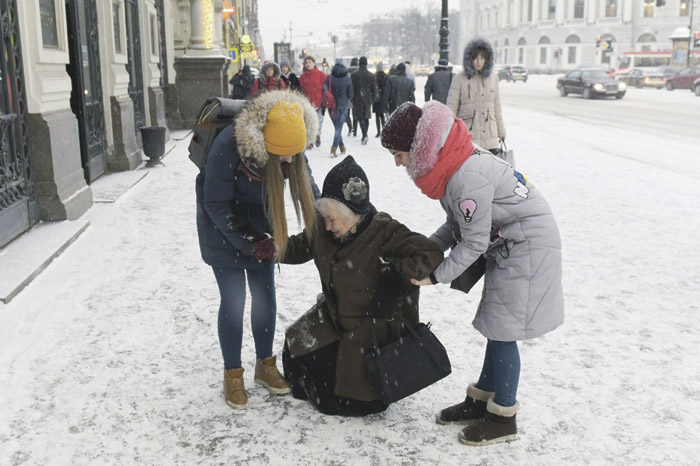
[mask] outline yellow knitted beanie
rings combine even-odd
[[[306,129],[303,117],[303,110],[300,104],[285,101],[281,101],[273,106],[267,115],[267,123],[263,130],[265,145],[267,152],[280,156],[288,156],[300,153],[306,148]]]

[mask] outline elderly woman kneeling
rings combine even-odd
[[[418,288],[410,284],[410,279],[427,278],[443,259],[443,254],[436,244],[421,234],[413,232],[384,212],[377,212],[369,199],[369,182],[362,168],[349,156],[331,170],[324,181],[321,199],[316,201],[320,216],[318,224],[325,224],[325,232],[319,232],[310,239],[302,233],[290,238],[282,262],[290,264],[303,263],[313,259],[320,276],[323,291],[315,305],[287,329],[283,360],[285,378],[290,382],[294,396],[299,399],[307,399],[324,414],[359,416],[384,411],[387,407],[370,388],[363,360],[364,353],[372,348],[371,323],[375,318],[378,341],[380,345],[398,338],[401,334],[400,319],[392,319],[394,313],[399,313],[414,323],[418,322]]]

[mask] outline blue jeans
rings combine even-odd
[[[319,123],[317,135],[320,136],[322,132],[322,129],[324,117],[323,108],[319,108],[315,111],[317,112],[318,120]]]
[[[344,124],[347,119],[349,108],[347,107],[337,107],[336,110],[335,115],[331,117],[335,130],[332,146],[337,147],[341,145],[344,145],[342,137],[342,133]]]
[[[225,369],[241,368],[241,354],[243,327],[243,317],[246,294],[246,274],[251,296],[251,326],[255,343],[256,357],[262,359],[271,356],[276,322],[276,295],[274,279],[274,267],[270,266],[261,270],[246,270],[242,269],[213,267],[214,274],[219,288],[221,299],[218,317],[218,328],[219,340],[224,362]]]
[[[504,342],[488,340],[484,360],[480,377],[476,385],[478,389],[490,392],[495,392],[494,399],[495,403],[504,407],[508,407],[513,406],[516,402],[517,390],[519,381],[520,369],[520,357],[517,342]]]

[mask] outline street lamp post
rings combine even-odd
[[[690,0],[690,13],[689,36],[687,61],[686,67],[691,66],[694,42],[693,23],[693,13],[695,0]]]
[[[440,29],[440,40],[439,44],[440,48],[440,59],[448,61],[449,50],[448,49],[449,45],[448,40],[449,31],[448,28],[448,0],[442,0],[441,24]]]

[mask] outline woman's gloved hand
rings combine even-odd
[[[253,251],[252,255],[254,259],[259,260],[271,260],[275,256],[276,250],[275,242],[273,237],[266,233],[264,234],[266,238],[253,243]]]

